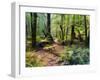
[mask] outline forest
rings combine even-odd
[[[90,36],[90,17],[89,15],[75,14],[70,14],[52,13],[46,13],[26,12],[25,14],[25,18],[26,36],[26,59],[25,57],[26,63],[26,67],[35,67],[52,66],[59,66],[76,65],[88,65],[90,62],[89,42]]]

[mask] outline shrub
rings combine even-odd
[[[61,54],[60,59],[61,60],[68,63],[68,65],[81,64],[89,64],[90,60],[88,59],[90,59],[89,54],[89,48],[84,48],[72,46],[71,48],[67,47],[66,47],[64,52]]]

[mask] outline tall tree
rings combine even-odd
[[[81,15],[77,15],[77,16],[76,20],[77,18],[77,23],[76,23],[78,28],[77,29],[77,38],[81,43],[83,40],[80,29],[81,25],[81,20],[82,16]]]
[[[37,21],[37,13],[30,13],[31,17],[31,25],[32,37],[32,47],[35,48],[36,46],[36,33]]]
[[[47,13],[47,37],[50,42],[53,42],[54,41],[52,36],[51,33],[51,17],[50,13]]]
[[[84,21],[85,33],[85,43],[87,46],[87,20],[86,22],[87,18],[86,20],[86,15],[84,15]]]
[[[64,29],[63,25],[64,21],[64,14],[61,14],[61,23],[60,27],[61,31],[61,38],[63,42],[64,40]]]
[[[50,26],[51,22],[50,13],[47,13],[47,29],[48,33],[51,33],[51,27]]]
[[[75,29],[74,31],[75,27],[75,15],[72,15],[72,20],[73,18],[71,28],[71,44],[72,44],[75,37]]]
[[[67,20],[66,31],[66,42],[67,40],[68,34],[70,23],[70,15],[67,15]]]

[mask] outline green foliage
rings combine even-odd
[[[59,58],[61,62],[64,62],[64,64],[72,65],[77,64],[89,64],[90,60],[89,55],[89,48],[85,48],[89,45],[89,36],[90,29],[89,31],[90,21],[90,17],[89,15],[71,14],[51,14],[50,12],[50,21],[47,16],[48,13],[36,13],[37,17],[36,16],[36,21],[32,21],[34,20],[35,17],[32,17],[30,14],[30,12],[26,12],[25,18],[27,19],[25,21],[26,25],[26,66],[29,67],[38,66],[42,66],[41,60],[37,55],[35,52],[36,48],[38,52],[38,49],[44,50],[51,53],[56,53],[53,51],[57,51],[57,53],[59,53],[59,49],[61,49],[60,57]],[[51,45],[56,43],[58,46],[59,44],[58,49],[56,49]],[[35,43],[36,44],[35,46],[37,47],[33,47],[34,44],[31,43]],[[64,51],[62,49],[63,46],[65,46]],[[36,23],[36,26],[34,25],[31,24],[34,23]],[[85,19],[84,20],[84,15],[87,18]],[[34,26],[37,29],[33,29]],[[31,34],[37,34],[35,35],[31,36],[33,35]],[[61,48],[59,48],[60,45]],[[49,22],[49,27],[48,25]],[[50,27],[50,32],[49,30]],[[71,44],[69,43],[72,42]],[[83,45],[86,44],[88,45]],[[31,20],[32,18],[33,20]],[[73,28],[72,26],[73,24]],[[87,36],[87,40],[86,38]]]
[[[89,58],[90,60],[89,55],[89,49],[88,48],[84,48],[78,47],[78,48],[74,46],[75,47],[70,48],[66,47],[66,51],[65,52],[61,54],[60,59],[60,60],[65,61],[70,65],[79,64],[89,64]]]
[[[36,37],[37,42],[39,42],[43,39],[39,36]]]
[[[28,53],[27,51],[26,56],[26,67],[33,67],[42,66],[41,60],[37,55],[33,53]]]
[[[42,30],[45,30],[46,26],[46,20],[47,22],[46,18],[46,14],[44,13],[38,13],[37,16],[38,14],[37,23],[37,35],[39,36],[43,36]]]
[[[78,49],[73,49],[73,52],[69,59],[69,63],[72,64],[88,64],[89,62],[89,49],[87,48],[76,48]],[[69,51],[68,53],[70,54]]]

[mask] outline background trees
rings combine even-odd
[[[26,48],[26,66],[32,67],[35,66],[43,66],[58,65],[62,65],[85,64],[89,64],[90,59],[89,58],[89,46],[90,28],[89,30],[90,24],[90,17],[89,15],[71,14],[60,14],[42,13],[36,13],[26,12]]]
[[[47,40],[49,42],[53,42],[57,41],[61,44],[65,45],[69,43],[70,41],[71,45],[75,43],[79,43],[77,44],[84,42],[86,45],[87,47],[89,44],[89,16],[87,15],[70,14],[58,14],[42,13],[28,13],[27,11],[26,16],[26,36],[27,40],[26,41],[30,39],[30,43],[31,43],[33,48],[35,47],[37,43],[43,41],[43,40]]]

